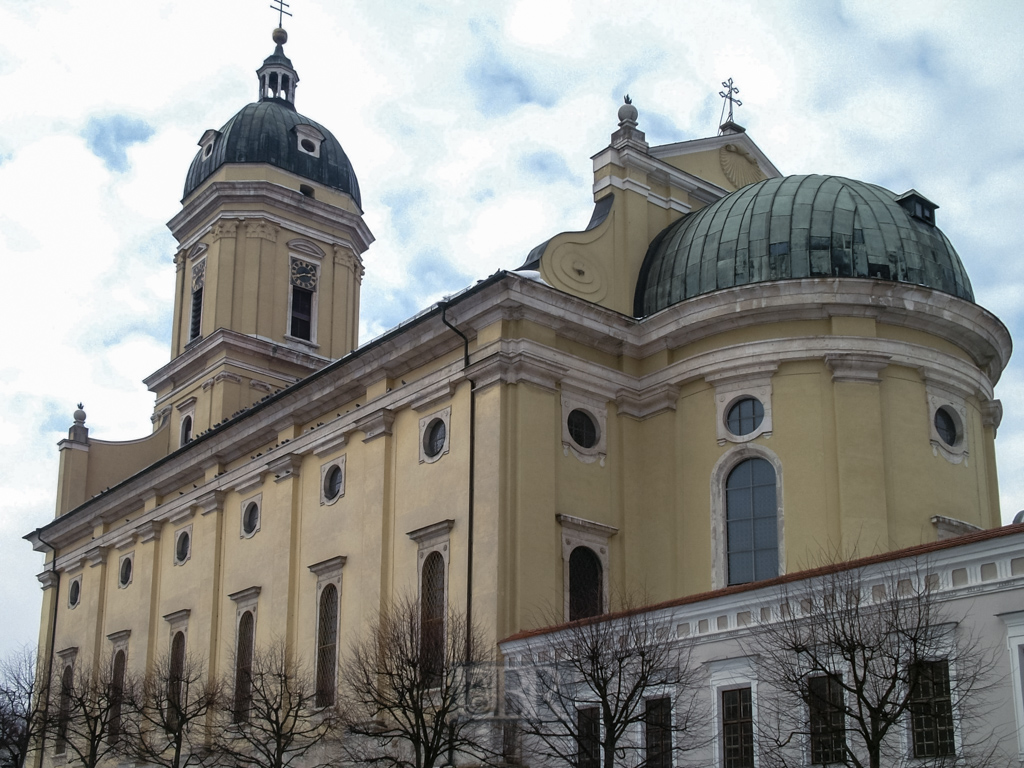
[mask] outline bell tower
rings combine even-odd
[[[244,107],[221,128],[204,132],[186,178],[181,211],[167,224],[178,243],[171,361],[145,380],[157,397],[154,427],[170,422],[174,444],[179,446],[259,400],[307,376],[358,346],[359,294],[363,272],[362,255],[374,239],[363,219],[358,183],[346,154],[330,130],[296,112],[295,93],[299,77],[283,49],[288,34],[281,27],[273,31],[274,50],[257,71],[259,100]]]

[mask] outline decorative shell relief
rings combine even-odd
[[[739,188],[758,181],[764,180],[766,177],[754,159],[743,149],[733,144],[728,144],[720,148],[720,161],[723,172],[727,178],[735,187]]]
[[[193,293],[203,288],[205,281],[206,260],[205,259],[192,266],[192,291]]]
[[[547,260],[552,277],[570,291],[592,302],[598,302],[607,295],[608,284],[600,265],[586,256],[583,251],[572,244],[557,247]]]

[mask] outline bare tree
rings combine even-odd
[[[317,707],[314,680],[306,666],[294,658],[283,642],[277,642],[267,648],[255,651],[249,663],[240,668],[236,665],[238,679],[223,682],[222,690],[234,692],[230,701],[221,700],[219,723],[215,730],[212,747],[216,762],[241,768],[285,768],[300,763],[306,768],[329,764],[316,762],[317,748],[328,743],[336,727],[335,710],[330,707]]]
[[[36,677],[36,650],[27,646],[12,653],[0,661],[0,767],[22,768],[30,751],[34,749],[44,721],[46,697],[40,686],[46,683]]]
[[[673,638],[667,625],[657,623],[649,613],[629,610],[619,617],[585,619],[529,640],[527,652],[533,663],[506,669],[506,710],[516,719],[525,739],[525,751],[550,762],[577,768],[610,768],[621,765],[658,768],[679,764],[685,751],[695,748],[706,739],[704,727],[707,721],[697,705],[703,672],[690,661],[691,644]]]
[[[918,764],[925,757],[929,765],[954,766],[991,765],[993,740],[983,725],[983,691],[995,658],[947,608],[937,583],[920,564],[881,572],[826,567],[821,575],[781,590],[778,601],[767,607],[749,643],[751,653],[759,657],[758,734],[761,764],[780,767],[827,763],[862,768],[876,768]]]
[[[377,617],[362,640],[353,647],[342,668],[343,687],[339,707],[345,731],[343,745],[346,758],[359,765],[393,768],[433,768],[452,763],[458,758],[480,761],[492,753],[487,746],[490,735],[490,723],[475,719],[475,714],[492,709],[493,658],[475,629],[468,628],[464,615],[451,609],[441,622],[427,624],[416,601],[401,599]]]
[[[54,675],[46,725],[47,733],[53,738],[55,753],[68,755],[83,768],[96,768],[108,757],[120,754],[123,744],[123,721],[125,698],[125,675],[122,656],[120,662],[115,660],[98,668],[80,659],[72,666],[66,666],[61,673]]]
[[[203,660],[184,653],[183,646],[178,652],[159,659],[143,677],[126,685],[125,699],[128,712],[124,728],[124,752],[142,763],[165,768],[185,768],[209,762],[210,754],[207,743],[206,719],[214,710],[220,697],[220,685],[208,677]]]

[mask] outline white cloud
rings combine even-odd
[[[1024,59],[1013,56],[1024,27],[1021,3],[755,3],[751,2],[619,3],[608,0],[424,3],[308,1],[293,7],[288,52],[299,71],[298,108],[336,133],[359,174],[367,220],[379,239],[366,256],[362,334],[365,341],[431,301],[501,267],[516,267],[531,247],[562,230],[583,228],[590,213],[590,156],[606,145],[623,92],[634,96],[643,131],[679,131],[664,141],[713,134],[720,111],[720,81],[734,77],[744,103],[735,116],[784,173],[839,173],[902,189],[916,187],[940,205],[939,222],[964,259],[981,301],[1001,316],[1015,335],[1024,322],[1024,274],[1015,231],[1024,196],[1017,132],[1024,110],[1002,85],[1020,80]],[[52,1],[45,4],[0,4],[5,44],[0,56],[0,84],[7,107],[0,117],[0,255],[18,277],[0,282],[0,321],[9,329],[0,366],[1,450],[0,554],[12,575],[0,589],[0,617],[12,617],[0,646],[34,641],[39,592],[31,577],[41,562],[18,536],[52,516],[58,441],[68,426],[75,401],[85,400],[94,437],[137,437],[149,431],[152,398],[139,381],[167,360],[174,243],[163,225],[177,210],[184,176],[205,128],[218,128],[256,93],[254,70],[271,51],[269,33],[277,17],[242,0],[151,0],[145,3]],[[1013,469],[1024,462],[1024,366],[1013,363],[997,388],[1007,410],[998,441],[1004,515],[1024,507],[1024,482]],[[155,130],[149,141],[128,147],[129,170],[117,175],[89,152],[79,134],[91,116],[112,114],[141,119]],[[542,150],[562,159],[570,175],[536,173],[522,159]]]

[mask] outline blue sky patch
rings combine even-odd
[[[122,173],[128,170],[129,164],[126,149],[133,144],[146,141],[153,135],[154,129],[143,120],[123,115],[112,115],[105,117],[91,117],[81,133],[90,151],[104,162],[105,166],[111,171]]]
[[[562,156],[552,151],[544,150],[530,153],[523,157],[522,163],[525,170],[545,181],[552,182],[563,180],[575,181],[576,178]]]
[[[546,93],[539,84],[529,79],[519,70],[506,61],[496,57],[476,61],[475,65],[469,68],[466,75],[469,86],[475,94],[478,108],[483,114],[489,117],[505,115],[525,104],[535,103],[545,107],[553,106],[557,99]]]

